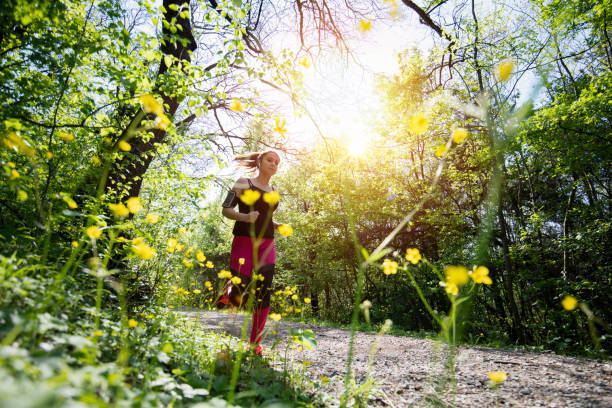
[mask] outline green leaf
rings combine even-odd
[[[305,347],[310,350],[318,345],[317,344],[315,335],[313,331],[309,329],[305,330],[301,329],[290,329],[290,333],[293,342],[301,345]]]

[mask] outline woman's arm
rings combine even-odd
[[[224,207],[222,210],[222,215],[230,219],[243,222],[252,223],[257,219],[259,215],[259,211],[252,211],[247,214],[241,213],[234,208],[234,207]],[[235,183],[231,190],[235,192],[238,197],[249,187],[248,181],[244,178],[240,178]]]

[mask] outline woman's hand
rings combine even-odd
[[[258,212],[260,211],[252,211],[247,214],[246,215],[244,222],[250,223],[254,223],[257,219],[260,213]]]

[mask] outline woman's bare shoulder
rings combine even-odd
[[[237,191],[242,191],[247,189],[250,187],[248,181],[248,179],[243,177],[241,177],[234,183],[234,187],[233,185],[232,190]]]

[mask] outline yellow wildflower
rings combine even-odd
[[[312,362],[310,361],[303,361],[302,364],[304,366],[308,366],[312,364]]]
[[[92,159],[92,161],[96,166],[101,164],[101,161],[99,157],[95,156],[93,156]]]
[[[71,245],[75,248],[77,248],[79,245],[80,244],[76,241],[72,241]]]
[[[243,112],[245,110],[238,99],[233,99],[230,104],[229,108],[233,111],[239,112]]]
[[[271,192],[267,192],[263,194],[263,200],[270,205],[274,205],[275,204],[279,201],[280,197],[279,193],[277,191],[273,191]]]
[[[218,273],[218,277],[221,279],[231,279],[232,277],[232,275],[230,271],[225,270],[222,270]]]
[[[445,274],[445,279],[447,284],[454,284],[460,286],[467,284],[469,279],[468,270],[463,266],[455,266],[451,265],[444,268]]]
[[[575,297],[571,296],[567,295],[569,296],[565,296],[561,303],[562,303],[563,308],[568,311],[572,311],[573,310],[577,307],[578,303],[577,299]]]
[[[127,207],[122,203],[111,203],[108,205],[115,217],[120,218],[127,217],[125,216],[129,215],[129,211]]]
[[[501,80],[501,81],[505,81],[508,80],[514,68],[514,62],[508,59],[507,59],[503,61],[496,67],[496,71],[498,76]]]
[[[239,258],[239,260],[238,260],[240,265],[243,265],[245,262],[245,258]]]
[[[304,298],[304,303],[309,304],[311,303],[311,299],[309,298]]]
[[[131,150],[131,146],[128,142],[124,141],[120,141],[118,145],[120,149],[121,150],[126,152]]]
[[[162,113],[162,114],[157,117],[155,121],[155,127],[161,130],[166,130],[170,124],[171,123],[168,117]]]
[[[327,383],[329,380],[329,378],[325,376],[320,376],[320,379],[323,384]]]
[[[158,215],[153,213],[148,213],[145,220],[148,223],[155,224],[159,221],[159,217]]]
[[[285,124],[286,123],[285,119],[277,119],[279,118],[275,119],[275,126],[273,129],[273,131],[278,133],[282,136],[284,136],[287,130],[286,131]]]
[[[406,250],[406,254],[405,256],[406,260],[412,263],[413,264],[417,264],[421,259],[421,255],[418,249],[414,248],[412,248]]]
[[[301,61],[300,59],[299,65],[300,65],[307,69],[311,66],[311,63],[308,57],[304,57]]]
[[[206,256],[204,254],[201,250],[198,250],[196,254],[196,257],[199,262],[204,262],[206,260]]]
[[[70,142],[74,140],[74,136],[70,134],[63,132],[58,132],[58,136],[64,140],[68,142]]]
[[[192,263],[187,259],[183,258],[185,259],[182,259],[182,263],[183,263],[185,267],[189,268],[193,267],[193,263]]]
[[[140,101],[142,105],[143,110],[147,113],[152,113],[158,116],[163,115],[163,107],[155,98],[155,97],[149,94],[145,94],[140,97]]]
[[[179,235],[180,234],[184,234],[186,232],[186,228],[182,227],[181,226],[178,230]]]
[[[440,157],[444,155],[445,154],[447,150],[447,146],[444,144],[439,144],[436,149],[435,154],[436,157]]]
[[[260,197],[261,193],[257,191],[249,189],[246,189],[240,197],[241,201],[245,204],[249,206],[253,205]]]
[[[48,152],[45,153],[45,157],[49,160],[51,160],[53,157],[53,153],[48,151]]]
[[[293,296],[291,297],[293,300],[297,300],[298,299],[298,295],[297,294],[293,294],[295,295],[291,295]]]
[[[17,195],[18,200],[21,201],[26,201],[28,198],[28,193],[23,190],[18,190]]]
[[[371,29],[371,21],[363,20],[361,20],[358,25],[357,29],[363,34],[364,34]]]
[[[445,287],[445,289],[446,293],[456,296],[458,293],[458,287],[455,283],[445,282],[440,282],[440,285],[444,287]]]
[[[178,242],[175,238],[169,238],[167,242],[167,250],[169,253],[173,253],[176,249]]]
[[[193,293],[197,295],[201,293],[201,290],[197,289],[195,289],[194,288]]]
[[[281,319],[281,315],[277,313],[271,313],[269,316],[270,319],[274,321],[279,321]]]
[[[139,212],[143,208],[138,197],[132,197],[127,200],[127,207],[131,213],[135,213]]]
[[[236,276],[237,277],[232,277],[231,280],[233,284],[237,285],[241,283],[241,278]]]
[[[488,285],[492,284],[492,279],[488,276],[489,272],[488,268],[484,266],[474,266],[472,271],[468,273],[470,274],[469,275],[475,283],[483,283]]]
[[[132,241],[132,250],[135,254],[141,258],[146,260],[150,259],[154,257],[156,253],[154,249],[145,243],[142,237],[138,237]]]
[[[286,224],[284,224],[277,227],[278,231],[282,236],[289,237],[291,236],[293,232],[293,228],[290,226]]]
[[[212,283],[210,281],[206,281],[205,284],[205,285],[207,288],[211,288],[212,287]]]
[[[462,143],[464,139],[468,136],[468,131],[463,128],[459,128],[455,130],[454,129],[452,136],[453,141],[458,144]]]
[[[214,268],[214,264],[210,261],[207,261],[206,263],[206,267],[209,268]]]
[[[86,232],[89,237],[93,239],[97,239],[101,236],[102,232],[102,230],[96,226],[92,226],[88,228],[87,228]]]
[[[131,318],[128,322],[128,326],[131,328],[138,326],[138,322],[136,320],[132,319]]]
[[[10,179],[12,180],[16,179],[20,177],[20,175],[18,171],[14,169],[13,168],[10,172]]]
[[[95,337],[99,337],[103,336],[103,332],[99,330],[96,330],[92,332],[92,335]]]
[[[499,383],[504,382],[507,378],[507,373],[502,371],[497,371],[495,372],[490,372],[488,376],[490,380],[494,382],[495,383]]]
[[[428,129],[429,121],[423,112],[419,112],[411,117],[409,121],[409,128],[411,132],[417,135],[421,135]]]
[[[389,260],[390,259],[385,259],[383,263],[383,271],[385,275],[389,275],[396,274],[397,272],[398,266],[397,262]]]

